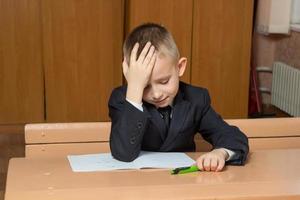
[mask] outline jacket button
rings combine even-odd
[[[141,129],[143,124],[140,122],[138,122],[137,125],[138,129]]]
[[[135,144],[136,141],[136,137],[134,136],[130,138],[130,144]]]

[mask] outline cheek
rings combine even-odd
[[[166,89],[166,91],[169,95],[174,96],[177,94],[178,88],[178,81],[174,80],[172,80],[168,85]]]
[[[149,90],[144,90],[143,95],[143,99],[145,100],[149,99]]]

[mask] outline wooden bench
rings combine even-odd
[[[72,154],[83,154],[105,152],[109,152],[109,138],[111,123],[109,122],[99,122],[87,123],[55,123],[33,124],[27,124],[25,127],[25,141],[26,145],[25,152],[26,157],[37,157],[41,156],[45,157],[58,156],[64,156]],[[300,118],[267,118],[265,119],[245,119],[225,120],[230,124],[238,127],[248,136],[250,145],[250,150],[280,148],[300,148]],[[207,151],[211,149],[210,144],[203,140],[199,134],[195,137],[197,151]]]

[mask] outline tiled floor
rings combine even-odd
[[[255,114],[249,118],[264,118],[281,117],[292,117],[289,114],[281,110],[274,106],[270,105],[263,105],[262,110],[262,112],[260,113]]]

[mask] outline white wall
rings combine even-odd
[[[291,17],[291,22],[292,24],[296,23],[300,24],[300,0],[293,0],[292,2],[292,6],[291,10],[292,8]]]

